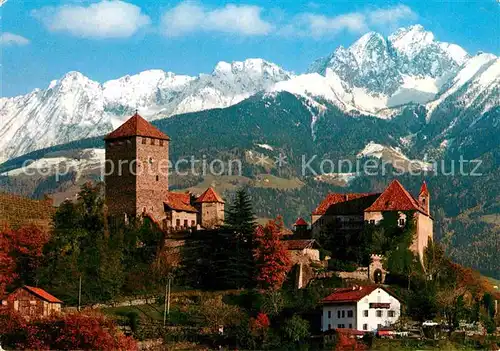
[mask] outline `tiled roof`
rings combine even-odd
[[[322,303],[349,303],[356,302],[368,295],[378,288],[380,286],[374,285],[367,286],[356,286],[348,288],[339,288],[334,290],[334,292],[322,300]]]
[[[312,248],[318,245],[314,239],[306,239],[302,240],[283,240],[282,242],[285,246],[287,250],[302,250],[308,248]]]
[[[60,303],[62,304],[63,302],[55,297],[44,290],[43,289],[29,286],[24,286],[22,287],[31,293],[51,303]]]
[[[309,224],[301,217],[299,218],[298,218],[296,222],[295,221],[294,226],[306,226]]]
[[[364,199],[369,200],[372,198],[374,198],[370,201],[374,201],[377,195],[380,195],[376,193],[350,193],[346,194],[334,193],[329,193],[326,197],[320,204],[312,213],[314,215],[324,215],[328,210],[331,206],[339,204],[344,203],[350,202],[354,200]],[[369,206],[369,204],[365,207],[363,206],[363,202],[357,202],[363,207],[357,210],[362,212],[365,208]]]
[[[104,139],[107,140],[116,139],[134,136],[141,136],[155,138],[157,139],[170,140],[170,138],[143,118],[138,114],[136,113],[124,123],[119,127],[115,130],[107,135]]]
[[[420,195],[429,195],[429,193],[427,185],[425,181],[422,184],[419,194]]]
[[[420,204],[402,185],[398,180],[393,180],[383,193],[378,198],[372,205],[365,210],[368,212],[391,211],[410,211],[415,210],[426,214],[426,211]]]
[[[395,299],[401,302],[401,299],[396,295],[389,289],[381,285],[377,285],[373,285],[361,286],[355,286],[347,288],[339,288],[335,289],[333,293],[324,298],[321,302],[324,304],[351,303],[357,302],[366,296],[370,294],[378,288],[383,290],[390,295]]]
[[[198,203],[214,203],[212,202],[224,203],[224,201],[217,193],[213,188],[209,187],[204,193],[197,198],[195,202]]]
[[[189,212],[198,212],[190,203],[190,193],[182,193],[168,192],[165,199],[164,204],[173,210]]]

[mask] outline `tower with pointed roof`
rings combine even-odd
[[[430,196],[426,182],[424,181],[422,184],[418,197],[418,200],[421,205],[427,211],[425,212],[430,213]]]
[[[213,188],[210,187],[198,197],[195,202],[195,206],[198,211],[198,222],[202,227],[207,228],[213,228],[222,225],[224,221],[224,208],[225,202],[220,196]]]
[[[135,217],[146,213],[159,220],[165,217],[164,206],[163,204],[168,192],[168,181],[169,137],[144,119],[136,112],[131,118],[104,138],[105,142],[105,165],[106,203],[109,217],[122,218]]]

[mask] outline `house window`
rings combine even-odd
[[[337,318],[340,319],[341,317],[341,312],[339,309],[337,312]]]
[[[331,311],[328,311],[328,317],[330,320],[331,316]]]
[[[374,225],[375,224],[375,220],[370,220],[370,224]]]
[[[368,317],[369,313],[369,311],[368,310],[364,310],[363,313],[364,317]]]
[[[376,316],[378,317],[382,317],[382,311],[381,310],[377,310],[376,312]]]
[[[142,144],[146,144],[147,142],[147,138],[143,137],[142,140]]]
[[[343,324],[338,324],[337,328],[345,328],[345,325]]]
[[[347,313],[347,317],[352,318],[353,316],[353,311],[352,310],[348,310]]]
[[[176,219],[176,226],[179,227],[180,227],[180,219]]]
[[[405,224],[405,219],[404,218],[400,218],[399,220],[399,224],[400,226],[404,226]]]
[[[159,140],[159,145],[162,146],[164,145],[164,140]]]
[[[368,324],[363,324],[363,330],[368,330]]]
[[[191,220],[191,226],[194,227],[195,225],[195,221],[193,220]]]
[[[352,324],[350,322],[349,327],[349,329],[352,329]]]
[[[331,324],[328,324],[328,330],[332,329],[331,328]]]
[[[186,220],[188,219],[184,220],[184,227],[188,227],[188,220]]]
[[[388,313],[388,317],[395,317],[395,311],[391,310],[389,310]]]
[[[342,310],[342,318],[345,318],[345,310]]]
[[[155,145],[155,139],[151,138],[151,145]]]
[[[377,324],[377,329],[381,329],[382,328],[382,324]]]

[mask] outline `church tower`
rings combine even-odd
[[[124,219],[137,216],[146,213],[159,221],[165,216],[163,203],[168,192],[168,179],[169,137],[144,119],[136,112],[130,119],[105,137],[105,196],[109,216],[116,219]]]
[[[429,216],[430,214],[430,196],[425,180],[422,184],[418,197],[418,200],[421,205],[426,211]]]

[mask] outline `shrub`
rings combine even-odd
[[[338,271],[353,272],[357,269],[357,265],[355,263],[351,262],[336,260],[332,259],[328,261],[328,269],[332,271]]]

